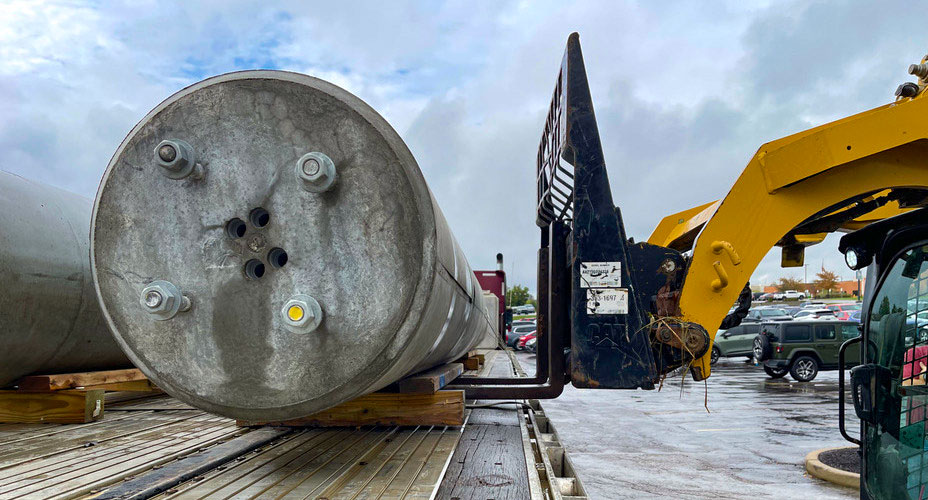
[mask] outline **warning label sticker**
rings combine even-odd
[[[587,289],[587,313],[591,315],[614,314],[628,314],[628,293],[627,289],[618,288],[614,289]]]
[[[621,287],[621,262],[581,262],[580,269],[580,284],[581,288],[614,288]]]

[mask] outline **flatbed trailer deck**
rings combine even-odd
[[[572,500],[587,498],[569,460],[537,400],[523,400],[505,403],[469,401],[464,426],[321,428],[241,427],[233,420],[212,415],[186,405],[166,395],[143,395],[119,392],[107,394],[104,419],[86,424],[0,424],[0,498],[180,498],[356,498],[531,499],[560,498]],[[508,351],[485,351],[486,364],[476,376],[525,376]]]

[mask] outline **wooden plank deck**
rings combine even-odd
[[[0,499],[121,498],[126,491],[129,498],[196,499],[231,498],[316,498],[401,499],[538,498],[539,479],[531,474],[541,465],[528,452],[526,421],[534,434],[534,422],[518,407],[468,409],[465,426],[402,426],[388,425],[353,428],[281,429],[261,441],[226,456],[224,450],[255,437],[259,431],[235,426],[235,421],[199,411],[166,395],[106,393],[106,412],[103,420],[77,425],[55,424],[0,424]],[[471,375],[511,375],[512,366],[507,355],[493,351],[485,355],[486,364]],[[555,436],[544,418],[536,424],[542,437]],[[556,476],[567,459],[562,453],[548,474]],[[560,489],[568,499],[577,488],[565,482]]]
[[[347,498],[431,498],[446,463],[460,436],[460,427],[380,427],[355,429],[311,429],[297,431],[272,446],[238,461],[223,470],[215,470],[157,497],[161,499],[189,499],[318,498],[336,499]]]
[[[0,425],[0,498],[74,498],[88,494],[97,489],[181,457],[222,440],[229,439],[243,432],[233,421],[194,410],[168,410],[119,413],[98,422],[81,425],[36,424],[30,425]]]
[[[436,498],[441,499],[531,499],[528,470],[523,445],[519,414],[515,405],[492,408],[476,408],[471,411],[459,445],[454,452],[447,472],[444,476]],[[506,355],[487,357],[485,374],[496,377],[513,376],[513,367]]]

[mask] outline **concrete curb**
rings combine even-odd
[[[832,467],[825,464],[819,460],[819,455],[824,452],[844,448],[855,448],[853,447],[833,447],[813,451],[807,454],[805,458],[805,467],[808,473],[816,477],[842,486],[859,489],[860,483],[860,475]]]

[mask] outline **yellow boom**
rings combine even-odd
[[[692,257],[680,298],[681,319],[704,325],[713,341],[717,328],[762,258],[776,245],[795,248],[819,242],[830,231],[855,229],[926,202],[916,189],[928,189],[928,101],[921,92],[914,98],[901,97],[895,102],[765,144],[758,150],[724,199],[687,210],[664,218],[651,235],[649,242],[683,251],[692,249]],[[693,375],[698,381],[710,375],[709,353],[694,363]],[[920,91],[925,89],[926,81],[920,81]]]

